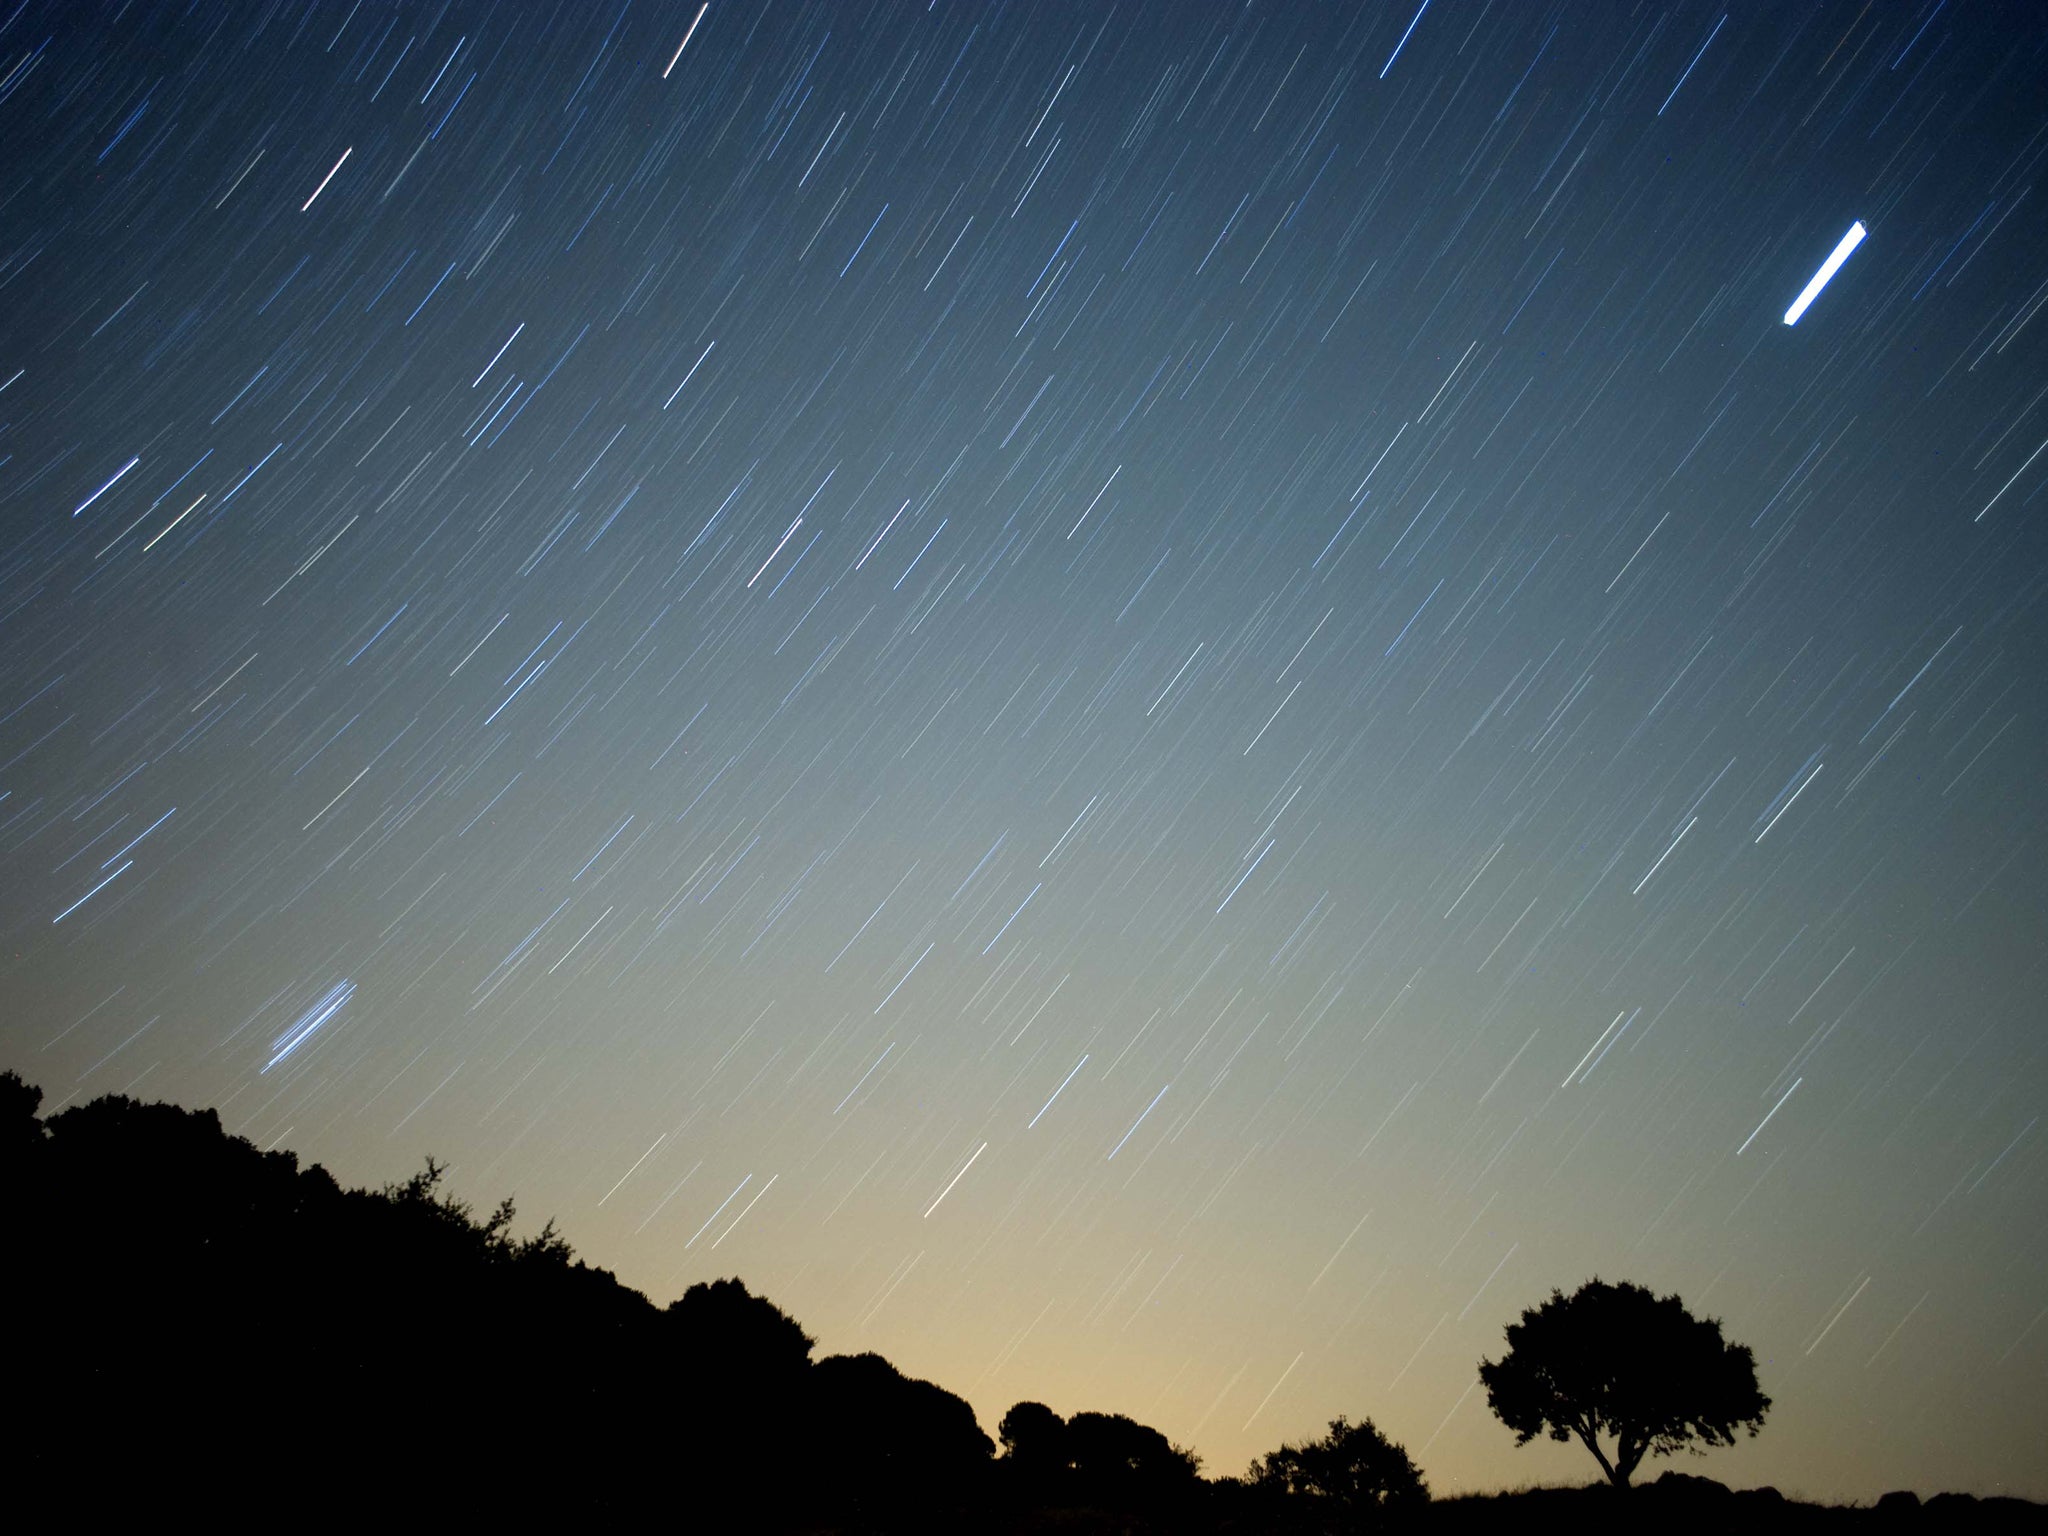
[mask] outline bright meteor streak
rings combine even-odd
[[[272,1057],[260,1071],[267,1073],[294,1053],[324,1024],[336,1016],[350,1000],[356,990],[353,982],[345,979],[330,988],[324,995],[304,1011],[292,1025],[272,1042]]]
[[[131,458],[125,465],[74,509],[72,516],[76,517],[90,506],[101,496],[139,463],[139,456]]]
[[[344,149],[344,153],[315,189],[313,193],[302,206],[301,211],[306,212],[352,153],[352,145]]]
[[[704,1],[690,25],[681,43],[664,70],[661,78],[666,80],[708,10],[708,0]]]
[[[1788,326],[1796,324],[1805,311],[1865,237],[1867,231],[1860,220],[1854,223],[1783,316],[1783,323]]]

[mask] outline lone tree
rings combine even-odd
[[[1738,1427],[1755,1436],[1771,1403],[1759,1388],[1750,1348],[1723,1340],[1720,1321],[1690,1316],[1677,1295],[1658,1298],[1641,1285],[1606,1283],[1595,1277],[1568,1297],[1559,1292],[1505,1329],[1509,1350],[1499,1362],[1482,1360],[1478,1369],[1492,1411],[1516,1434],[1518,1447],[1543,1432],[1561,1443],[1577,1436],[1615,1486],[1625,1488],[1644,1455],[1733,1444]],[[1615,1437],[1612,1456],[1600,1444],[1602,1434]]]

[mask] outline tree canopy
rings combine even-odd
[[[824,1357],[810,1369],[809,1402],[819,1436],[809,1449],[809,1475],[836,1490],[837,1497],[867,1523],[885,1527],[929,1521],[942,1510],[977,1504],[985,1497],[984,1483],[994,1448],[967,1401],[929,1381],[908,1377],[878,1353]]]
[[[1640,1284],[1610,1284],[1594,1277],[1568,1297],[1558,1292],[1505,1329],[1508,1350],[1500,1361],[1481,1360],[1479,1371],[1489,1405],[1522,1445],[1541,1434],[1563,1443],[1575,1437],[1589,1450],[1613,1485],[1625,1488],[1644,1456],[1732,1444],[1739,1428],[1756,1435],[1772,1402],[1759,1388],[1750,1348],[1724,1340],[1719,1320],[1693,1318],[1676,1294],[1659,1298]],[[1600,1437],[1612,1437],[1611,1455]]]
[[[698,1518],[761,1532],[815,1524],[845,1508],[847,1481],[787,1476],[793,1427],[833,1424],[864,1449],[883,1445],[929,1489],[964,1505],[992,1450],[964,1400],[901,1376],[877,1356],[856,1382],[812,1362],[813,1339],[784,1311],[733,1277],[694,1283],[666,1309],[577,1257],[552,1224],[521,1237],[510,1198],[479,1216],[437,1161],[382,1189],[345,1189],[323,1169],[227,1133],[216,1114],[110,1095],[39,1120],[40,1093],[13,1073],[0,1073],[0,1204],[19,1243],[0,1270],[0,1308],[22,1320],[12,1359],[39,1407],[14,1444],[21,1475],[39,1489],[132,1489],[239,1524],[316,1496],[328,1514],[390,1509],[467,1518],[478,1506],[623,1526],[687,1491]],[[832,1462],[832,1446],[806,1446],[810,1468]]]
[[[1327,1517],[1317,1522],[1339,1528],[1362,1528],[1377,1516],[1411,1509],[1429,1501],[1427,1483],[1403,1447],[1387,1439],[1368,1418],[1354,1425],[1340,1415],[1323,1438],[1299,1444],[1287,1443],[1252,1464],[1247,1480],[1259,1489],[1306,1501]]]
[[[1335,1421],[1330,1439],[1275,1452],[1269,1486],[1203,1481],[1195,1454],[1126,1415],[1017,1403],[1000,1421],[1001,1458],[966,1400],[871,1353],[813,1358],[815,1341],[791,1315],[732,1276],[695,1282],[665,1308],[578,1257],[552,1222],[522,1236],[510,1197],[478,1212],[439,1160],[380,1188],[346,1188],[323,1168],[228,1132],[218,1113],[109,1095],[42,1118],[40,1090],[0,1071],[0,1206],[17,1241],[0,1273],[0,1310],[20,1321],[10,1357],[36,1406],[10,1442],[27,1515],[118,1517],[179,1506],[231,1525],[274,1519],[277,1509],[311,1508],[327,1519],[465,1521],[488,1515],[622,1527],[682,1518],[686,1527],[753,1531],[1170,1530],[1190,1536],[1351,1529],[1350,1514],[1427,1496],[1410,1462],[1369,1425]]]
[[[1065,1466],[1067,1462],[1065,1447],[1065,1420],[1052,1409],[1036,1401],[1019,1401],[1008,1410],[999,1424],[998,1436],[1006,1457],[1018,1463],[1048,1466]]]
[[[1174,1444],[1159,1431],[1120,1414],[1084,1411],[1065,1419],[1044,1404],[1024,1400],[1005,1412],[998,1431],[1004,1450],[1000,1466],[1011,1500],[1027,1506],[1154,1510],[1182,1502],[1189,1492],[1201,1486],[1198,1455]]]

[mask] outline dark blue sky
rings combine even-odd
[[[63,1104],[115,1090],[221,1107],[230,1127],[371,1183],[445,1157],[463,1194],[556,1216],[577,1250],[658,1298],[736,1272],[842,1353],[874,1348],[997,1416],[1020,1397],[1138,1416],[1226,1470],[1341,1413],[1372,1416],[1446,1490],[1589,1474],[1575,1450],[1513,1446],[1473,1383],[1505,1320],[1593,1273],[1678,1291],[1756,1349],[1772,1422],[1705,1471],[1832,1497],[1906,1485],[2047,1494],[2041,893],[2048,262],[2048,22],[2025,4],[751,5],[23,4],[0,17],[0,1055]],[[1794,326],[1781,317],[1858,221],[1868,234]]]

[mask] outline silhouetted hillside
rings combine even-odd
[[[517,1238],[509,1200],[484,1218],[443,1192],[439,1165],[378,1191],[345,1190],[323,1169],[225,1134],[215,1113],[109,1097],[56,1115],[37,1134],[34,1093],[12,1079],[0,1095],[0,1147],[15,1255],[4,1280],[19,1380],[35,1383],[34,1410],[9,1456],[16,1478],[47,1513],[181,1508],[232,1519],[383,1512],[638,1517],[654,1508],[764,1530],[836,1519],[851,1488],[860,1507],[909,1524],[939,1519],[973,1494],[993,1450],[964,1401],[869,1358],[812,1362],[813,1341],[792,1319],[733,1279],[695,1285],[665,1310],[575,1256],[551,1228]],[[921,1458],[874,1456],[892,1425],[918,1437]],[[858,1459],[862,1476],[828,1477],[825,1469]],[[829,1424],[861,1426],[851,1439],[819,1434]]]
[[[1867,1511],[1818,1509],[1675,1474],[1636,1490],[1566,1489],[1435,1502],[1403,1452],[1364,1421],[1265,1457],[1248,1478],[1203,1482],[1194,1455],[1125,1417],[1017,1404],[1001,1421],[1001,1456],[966,1401],[871,1354],[812,1359],[814,1342],[793,1319],[733,1278],[694,1285],[665,1309],[577,1258],[550,1225],[520,1238],[509,1199],[484,1217],[444,1192],[439,1164],[380,1190],[346,1190],[322,1168],[224,1133],[217,1114],[108,1096],[39,1121],[40,1091],[0,1073],[0,1192],[10,1244],[1,1272],[16,1414],[5,1462],[18,1517],[94,1522],[135,1517],[238,1523],[511,1519],[739,1532],[1058,1532],[1073,1536],[1277,1536],[1385,1530],[1932,1531],[2037,1528],[2038,1505],[1943,1498]]]
[[[1787,1500],[1775,1488],[1733,1490],[1714,1480],[1673,1471],[1626,1493],[1601,1484],[1452,1497],[1432,1503],[1420,1528],[1439,1536],[1489,1536],[1503,1532],[1639,1532],[1654,1536],[1751,1536],[1751,1532],[1798,1536],[1887,1536],[1891,1533],[2029,1533],[2042,1529],[2044,1511],[2041,1505],[2019,1499],[1940,1494],[1923,1501],[1911,1493],[1887,1494],[1872,1507],[1819,1505]]]

